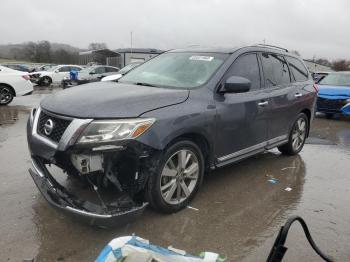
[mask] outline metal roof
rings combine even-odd
[[[164,52],[164,50],[155,49],[151,48],[121,48],[113,50],[118,53],[146,53],[160,54]]]
[[[120,54],[116,52],[109,49],[101,49],[97,50],[91,50],[87,51],[79,52],[79,55],[83,55],[98,54],[103,55],[107,57],[112,57],[119,56]]]

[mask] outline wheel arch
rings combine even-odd
[[[307,108],[304,109],[299,113],[303,113],[307,116],[309,124],[308,122],[307,138],[308,137],[310,132],[311,116],[311,111]]]
[[[200,133],[196,132],[187,132],[172,138],[167,144],[165,148],[167,148],[175,143],[179,141],[188,140],[196,144],[200,149],[203,155],[205,163],[205,169],[210,168],[211,164],[213,163],[212,158],[213,160],[212,153],[213,151],[211,143],[210,143],[208,138],[204,135]]]
[[[16,93],[14,88],[10,85],[6,83],[1,83],[0,81],[0,86],[3,85],[1,86],[6,86],[10,88],[14,95],[14,97],[16,97]]]

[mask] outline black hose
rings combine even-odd
[[[288,232],[292,224],[296,221],[298,221],[301,225],[304,231],[306,237],[309,243],[316,253],[325,261],[330,262],[335,262],[331,258],[326,255],[318,248],[313,239],[305,222],[302,218],[298,216],[295,216],[288,219],[284,226],[282,226],[280,231],[279,234],[276,239],[273,247],[270,252],[267,262],[277,262],[282,261],[284,255],[287,250],[288,249],[284,246],[288,233]]]

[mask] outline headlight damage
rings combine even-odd
[[[152,118],[148,118],[146,119],[137,119],[115,120],[101,120],[93,121],[83,132],[81,136],[78,141],[78,144],[84,144],[104,142],[111,142],[120,140],[127,139],[135,138],[139,136],[149,129],[156,120]]]

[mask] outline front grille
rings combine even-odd
[[[71,120],[68,120],[60,118],[47,114],[42,111],[41,111],[38,122],[38,128],[37,130],[39,134],[50,139],[51,140],[58,143],[60,140],[63,134],[71,122]],[[48,136],[45,132],[45,124],[49,121],[47,120],[51,119],[53,123],[53,126],[52,131]]]
[[[319,97],[317,100],[317,108],[323,110],[340,111],[341,111],[341,108],[345,105],[344,100],[334,100],[326,99]]]

